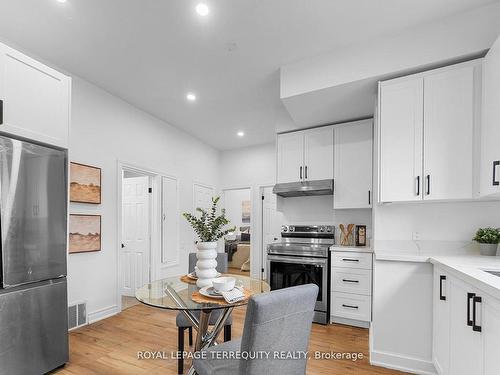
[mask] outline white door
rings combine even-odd
[[[467,325],[468,320],[472,319],[471,315],[472,307],[472,301],[467,294],[476,292],[468,285],[455,278],[450,278],[450,294],[449,292],[450,304],[450,369],[449,374],[456,375],[461,375],[482,374],[483,352],[481,332],[473,332],[472,326]],[[468,304],[471,306],[467,309]]]
[[[474,96],[475,74],[476,67],[472,65],[465,65],[424,77],[424,181],[424,200],[454,199],[473,199],[473,170],[475,125],[475,105],[478,99]]]
[[[168,265],[177,264],[179,260],[179,249],[178,228],[180,215],[178,209],[178,183],[177,179],[163,176],[161,179],[162,183],[162,196],[161,200],[162,208],[162,240],[161,259],[162,263]]]
[[[500,194],[500,100],[500,36],[489,51],[484,60],[483,71],[483,111],[481,128],[482,139],[482,143],[481,147],[482,151],[481,162],[481,196],[496,195]]]
[[[438,374],[449,374],[450,336],[450,321],[449,276],[436,266],[434,267],[433,290],[433,360]]]
[[[263,235],[262,241],[263,245],[262,250],[262,275],[265,280],[267,271],[267,245],[281,240],[281,226],[283,223],[281,215],[277,210],[277,196],[272,193],[272,187],[266,187],[262,189],[262,225]]]
[[[423,114],[423,78],[408,78],[380,83],[379,131],[380,169],[380,202],[411,201],[421,200],[422,160]]]
[[[207,210],[212,206],[212,199],[214,196],[214,188],[207,186],[199,184],[194,184],[193,201],[193,209],[200,208]]]
[[[355,122],[336,126],[334,130],[335,148],[334,187],[334,208],[339,209],[370,208],[372,205],[372,160],[373,138],[373,123],[371,119],[365,121]]]
[[[484,375],[498,375],[500,372],[500,301],[487,297],[483,297],[483,318],[482,322],[484,343],[484,356],[485,360],[484,367]]]
[[[68,147],[68,138],[70,115],[70,101],[71,79],[64,75],[36,61],[7,46],[0,44],[0,98],[3,102],[3,122],[0,126],[0,130],[12,134],[63,147]]]
[[[333,179],[334,149],[333,145],[334,143],[333,126],[328,126],[304,131],[304,180],[314,180]]]
[[[148,176],[123,179],[123,198],[122,249],[122,295],[134,296],[136,289],[142,286],[150,281],[149,216],[150,209],[149,198],[149,178]]]
[[[292,132],[294,133],[281,134],[277,136],[277,183],[283,183],[296,182],[304,179],[304,136],[303,132]]]

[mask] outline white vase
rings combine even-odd
[[[199,288],[212,285],[212,280],[217,277],[217,272],[216,268],[217,264],[217,242],[198,242],[197,245],[197,252],[196,275],[198,278],[196,283]]]

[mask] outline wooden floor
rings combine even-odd
[[[59,375],[126,374],[176,374],[176,360],[170,359],[138,360],[137,351],[161,351],[169,355],[177,350],[177,332],[175,324],[175,312],[152,308],[140,304],[129,308],[118,315],[71,332],[70,337],[70,361],[65,367],[55,372]],[[368,330],[338,325],[325,326],[313,324],[309,351],[338,352],[363,352],[366,358],[355,362],[347,360],[308,360],[307,374],[371,375],[376,374],[404,374],[400,372],[370,366],[367,358],[368,352]],[[234,310],[233,327],[233,338],[241,336],[245,311],[243,307]],[[186,360],[185,373],[189,367],[189,360]]]

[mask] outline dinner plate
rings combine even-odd
[[[196,275],[196,274],[194,271],[188,274],[187,275],[188,278],[195,280],[199,279],[198,278]],[[216,277],[220,277],[222,274],[218,272],[216,276]]]
[[[199,291],[200,294],[207,297],[219,299],[223,299],[224,297],[219,293],[214,290],[213,286],[208,286],[201,288]]]

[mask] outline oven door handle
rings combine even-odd
[[[284,256],[268,255],[267,260],[273,262],[283,262],[299,264],[306,264],[313,265],[326,266],[327,264],[327,259],[319,258],[310,259],[306,257],[288,257]]]

